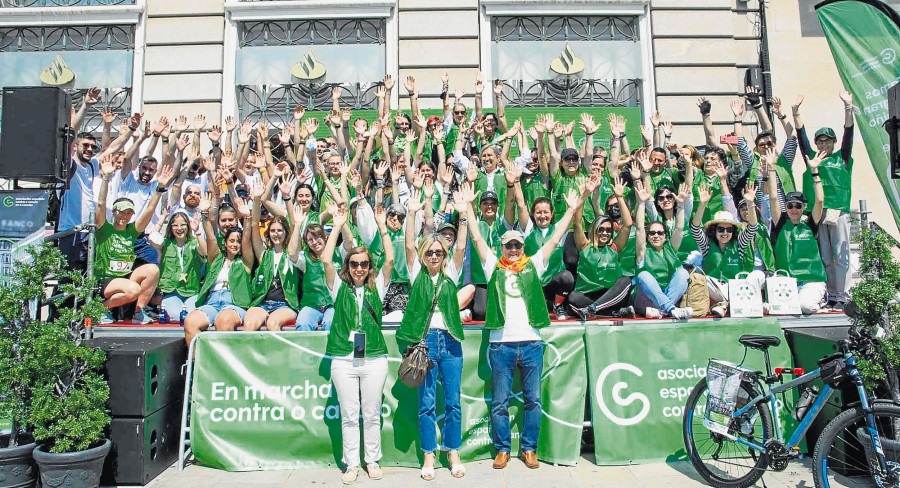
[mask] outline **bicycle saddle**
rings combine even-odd
[[[781,341],[778,337],[772,336],[750,335],[743,335],[739,338],[739,342],[743,345],[755,349],[764,350],[771,346],[780,346]]]

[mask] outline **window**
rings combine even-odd
[[[490,41],[491,71],[495,80],[502,80],[504,86],[502,94],[504,102],[508,107],[639,107],[641,103],[643,72],[643,52],[638,16],[583,15],[579,16],[490,16]]]
[[[332,89],[339,86],[341,92],[341,106],[357,110],[375,109],[377,101],[375,92],[386,71],[386,18],[351,19],[313,19],[239,22],[237,26],[237,55],[235,71],[236,93],[239,119],[264,120],[277,127],[283,127],[286,121],[291,120],[294,107],[300,105],[308,111],[330,110],[332,105]]]

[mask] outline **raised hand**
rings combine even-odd
[[[740,99],[734,99],[730,101],[730,106],[735,118],[739,118],[743,116],[745,105],[744,100]]]
[[[540,115],[536,119],[534,125],[534,129],[540,137],[547,131],[547,126],[545,122],[545,118]]]
[[[272,176],[274,178],[278,178],[290,171],[290,168],[287,163],[281,162],[274,166],[276,167],[273,169]]]
[[[640,128],[641,130],[642,135],[645,140],[652,140],[653,136],[652,135],[652,129],[648,126],[642,124]]]
[[[773,109],[774,114],[779,117],[783,116],[782,115],[782,100],[778,97],[772,97],[770,101]]]
[[[161,117],[153,126],[152,130],[154,135],[158,136],[162,136],[165,130],[168,135],[169,120],[165,117]]]
[[[616,115],[612,113],[608,115],[607,120],[610,130],[612,138],[618,138],[622,135],[618,127]]]
[[[105,152],[99,159],[101,175],[103,176],[107,176],[112,174],[116,171],[114,159],[111,154]]]
[[[399,181],[400,178],[403,174],[404,169],[402,163],[395,163],[392,167],[390,177],[391,175],[391,181],[392,185],[396,185]]]
[[[349,122],[352,116],[351,112],[349,108],[344,108],[341,113],[341,120],[345,123]]]
[[[294,225],[301,225],[305,223],[308,218],[308,214],[307,210],[300,205],[293,205],[293,217]]]
[[[443,85],[444,84],[448,84],[449,80],[449,75],[448,71],[445,70],[441,72],[440,77]]]
[[[755,182],[748,180],[748,181],[744,188],[742,196],[746,201],[751,203],[751,204],[755,201],[757,190]]]
[[[728,171],[722,161],[718,161],[714,164],[713,168],[716,174],[722,181],[726,181],[727,177]]]
[[[471,204],[475,199],[475,193],[474,186],[471,182],[467,182],[460,185],[460,192],[463,198],[467,203]]]
[[[341,87],[339,86],[334,86],[333,88],[332,86],[331,96],[332,100],[339,100],[341,95]]]
[[[672,135],[674,130],[674,126],[672,122],[670,121],[666,121],[662,124],[663,128],[664,134],[666,138],[670,138]]]
[[[500,97],[502,93],[503,87],[503,82],[499,80],[497,80],[494,85],[493,90],[495,94],[496,97]]]
[[[387,91],[390,91],[393,87],[395,83],[395,81],[390,74],[386,74],[383,83]]]
[[[674,196],[675,201],[679,205],[683,205],[686,200],[688,196],[689,190],[688,186],[684,183],[678,186],[678,192]]]
[[[553,128],[553,133],[555,137],[559,138],[563,136],[565,132],[565,127],[562,123],[556,122]]]
[[[797,114],[799,112],[799,108],[802,104],[805,99],[805,95],[799,94],[796,98],[793,104],[792,105],[792,112],[793,114]]]
[[[512,162],[508,162],[505,164],[506,168],[505,177],[508,185],[513,185],[518,182],[521,176],[522,172],[522,166],[514,161]]]
[[[222,133],[221,128],[217,125],[213,125],[207,133],[209,140],[213,143],[219,143]]]
[[[101,89],[97,87],[92,87],[85,93],[84,102],[86,106],[92,106],[100,102],[101,96]]]
[[[211,206],[210,197],[212,195],[208,192],[202,196],[199,203],[198,208],[200,212],[208,212]]]
[[[484,90],[484,84],[483,75],[479,69],[476,73],[475,90],[475,95],[481,95]]]
[[[228,116],[225,120],[225,130],[230,133],[234,131],[235,130],[237,126],[236,122],[232,116]]]
[[[704,181],[699,185],[698,190],[698,194],[700,202],[704,204],[708,203],[712,197],[712,193],[708,184]]]
[[[759,90],[752,86],[745,86],[745,94],[744,98],[755,108],[761,105],[760,94]]]
[[[658,128],[660,124],[660,113],[657,109],[657,111],[654,111],[650,118],[651,123],[654,129]]]
[[[653,165],[650,161],[648,152],[645,150],[640,150],[635,154],[640,164],[643,171],[648,172],[652,169]]]
[[[575,121],[574,120],[564,126],[564,132],[566,136],[570,136],[573,134],[575,125]]]
[[[187,134],[183,134],[182,136],[176,139],[175,144],[176,142],[176,147],[179,151],[183,153],[184,151],[190,143],[190,136]]]
[[[697,99],[697,104],[700,110],[701,116],[706,116],[710,115],[711,109],[711,104],[705,96],[702,96]]]
[[[416,168],[413,175],[413,179],[412,183],[414,188],[421,188],[424,183],[424,175],[417,169]]]
[[[841,99],[845,106],[845,108],[849,108],[852,107],[853,99],[852,95],[849,91],[843,90],[839,93],[839,98]]]
[[[157,184],[161,187],[166,188],[174,181],[175,177],[175,171],[173,166],[169,164],[163,164],[160,168],[156,175],[157,179]]]
[[[350,170],[350,166],[348,162],[343,160],[341,160],[338,166],[339,171],[342,177],[346,177],[348,173],[349,175]]]
[[[818,151],[813,159],[808,160],[807,164],[811,171],[812,172],[816,172],[816,171],[822,162],[826,157],[826,151]]]
[[[332,232],[340,230],[343,225],[347,223],[348,219],[348,211],[345,205],[340,207],[329,205],[329,212],[332,216],[333,229]],[[376,210],[376,222],[378,217],[377,214],[377,207]]]
[[[267,124],[263,121],[259,121],[257,128],[257,137],[264,141],[264,142],[268,141],[269,134]]]
[[[474,164],[470,164],[467,168],[466,173],[466,177],[467,181],[471,183],[477,180],[479,172],[478,168]]]
[[[351,187],[359,189],[361,184],[361,174],[355,169],[351,169],[348,177],[348,181]]]
[[[186,131],[188,126],[187,117],[184,115],[179,115],[175,120],[173,128],[177,134]]]
[[[412,76],[407,76],[406,81],[405,79],[404,85],[409,95],[413,95],[415,93],[416,87],[415,82],[415,78]]]
[[[426,201],[431,201],[435,192],[434,181],[430,178],[426,178],[423,187],[423,193]]]
[[[313,118],[308,118],[305,123],[305,126],[310,136],[314,137],[315,134],[319,127],[319,123],[317,119]]]
[[[582,113],[580,119],[581,117],[581,126],[586,135],[592,135],[597,131],[599,127],[595,124],[593,116],[586,113]]]
[[[529,136],[532,140],[537,141],[540,136],[535,127],[532,127],[528,129],[528,134]]]
[[[206,117],[203,115],[197,115],[194,119],[193,126],[194,130],[198,132],[202,130],[206,125]]]
[[[465,199],[464,195],[459,191],[454,191],[452,196],[453,200],[453,209],[461,215],[465,215],[467,211],[469,203]]]
[[[108,109],[107,109],[100,113],[101,114],[103,122],[107,125],[111,125],[116,119],[117,115],[113,113]]]
[[[384,86],[385,85],[380,85],[375,89],[375,94],[376,98],[382,99],[386,97],[387,92]]]
[[[614,196],[620,197],[624,197],[625,186],[624,182],[621,177],[617,176],[613,179],[613,184],[612,186]]]
[[[359,118],[354,122],[353,126],[357,139],[363,138],[368,126],[367,121],[363,118]]]
[[[637,180],[634,184],[634,190],[635,194],[639,199],[641,201],[645,202],[651,199],[651,195],[649,189],[644,187],[643,182]]]
[[[302,119],[304,114],[305,114],[305,111],[303,107],[298,105],[294,110],[293,112],[293,116],[295,121],[298,121]]]
[[[390,164],[387,160],[381,159],[373,168],[373,172],[376,180],[383,180],[386,173],[390,166]]]
[[[250,141],[251,137],[251,128],[248,126],[242,126],[238,133],[238,140],[239,144],[246,144]]]
[[[641,167],[639,162],[635,159],[631,158],[629,162],[629,173],[631,177],[633,182],[640,181],[641,177]]]
[[[255,200],[259,200],[265,192],[265,187],[260,181],[255,181],[250,189],[250,193],[251,197]]]
[[[386,226],[387,214],[386,209],[380,205],[374,208],[374,217],[377,224],[379,228],[383,228]]]
[[[445,185],[445,186],[449,187],[453,180],[454,172],[451,166],[452,163],[448,163],[439,173],[439,181]]]
[[[292,132],[293,132],[293,126],[289,125],[285,125],[285,127],[278,135],[278,139],[281,144],[286,147],[290,145]]]
[[[602,180],[602,176],[598,173],[594,173],[586,181],[583,190],[589,193],[593,193],[600,185]]]
[[[567,208],[576,208],[578,205],[578,195],[575,191],[570,191],[564,194],[563,198]],[[587,185],[582,183],[579,188],[579,193],[584,193],[588,192]]]

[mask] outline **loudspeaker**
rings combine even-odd
[[[762,69],[757,67],[751,67],[746,70],[744,80],[744,86],[750,86],[755,88],[761,92],[764,92],[764,82]]]
[[[889,155],[892,179],[900,179],[900,84],[896,84],[887,91],[888,105],[888,119],[884,125],[889,137]]]
[[[67,163],[72,135],[69,133],[71,98],[65,91],[57,87],[8,87],[3,90],[2,105],[3,109],[2,128],[0,135],[0,177],[44,183],[66,182],[67,178]]]
[[[101,484],[106,485],[145,485],[170,466],[178,457],[182,401],[176,401],[145,418],[113,418],[110,427],[110,436],[113,446],[105,461]]]
[[[183,339],[168,337],[104,337],[90,340],[91,346],[105,350],[108,357],[103,371],[109,382],[110,391],[108,404],[112,417],[146,417],[183,396],[185,378],[182,367],[187,360],[187,349]]]

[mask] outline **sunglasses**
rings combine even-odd
[[[578,161],[579,158],[576,156],[570,156],[563,159],[566,161]]]
[[[716,228],[716,232],[719,233],[724,233],[731,234],[734,232],[734,228],[730,226],[717,226]]]
[[[464,110],[462,111],[453,111],[454,114],[459,115],[464,115],[468,112]]]
[[[661,230],[657,230],[655,231],[647,231],[647,234],[650,236],[665,236],[666,232]]]
[[[324,241],[325,239],[323,236],[311,234],[306,237],[306,241],[309,242]]]
[[[774,147],[774,145],[775,145],[773,141],[762,141],[757,144],[759,148],[770,147]]]
[[[595,231],[599,234],[612,234],[613,231],[611,227],[600,227]]]
[[[789,209],[801,209],[803,208],[803,204],[799,202],[791,202],[786,204],[786,208]]]
[[[83,143],[82,142],[81,147],[85,149],[90,149],[96,152],[99,148],[99,146],[95,144],[87,143]]]
[[[523,247],[523,243],[515,241],[511,241],[513,242],[508,242],[503,246],[508,250],[515,250],[522,249]]]
[[[445,252],[442,250],[429,250],[425,252],[425,257],[439,257],[443,258],[445,256]]]
[[[370,265],[370,263],[367,259],[366,261],[350,261],[349,264],[350,268],[353,269],[360,268],[364,269],[368,269]]]
[[[674,195],[672,194],[665,194],[658,197],[656,198],[659,200],[674,200]]]

